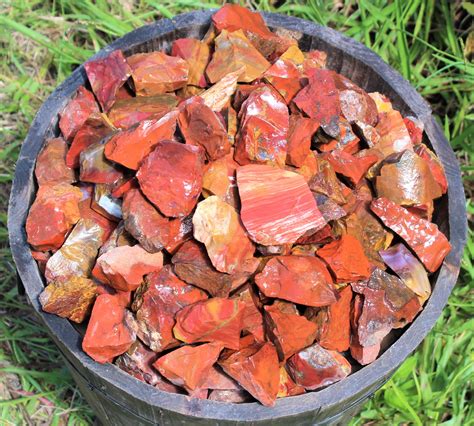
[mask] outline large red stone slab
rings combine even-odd
[[[127,58],[127,61],[132,71],[132,76],[137,96],[152,96],[170,92],[185,86],[187,84],[189,69],[188,63],[183,59],[176,57],[167,55],[162,52],[157,51],[149,53],[138,53]]]
[[[120,301],[120,296],[104,294],[97,297],[87,328],[82,344],[82,348],[91,358],[100,363],[112,362],[115,357],[122,354],[127,351],[136,339],[136,334],[132,327],[132,318],[131,313],[124,308]]]
[[[67,281],[54,281],[47,285],[40,295],[39,298],[43,311],[57,315],[63,318],[67,318],[77,323],[81,323],[90,312],[97,293],[97,285],[90,279],[79,276],[73,276]]]
[[[451,245],[445,235],[438,229],[437,225],[412,214],[402,207],[385,198],[378,198],[371,203],[371,209],[380,219],[384,224],[400,236],[416,254],[428,271],[433,272],[439,268],[451,249]]]
[[[232,377],[246,390],[255,398],[264,405],[273,407],[278,393],[280,376],[277,351],[271,343],[258,343],[244,348],[227,356],[223,355],[219,361],[219,364],[228,375]]]
[[[261,77],[266,70],[270,67],[270,64],[265,58],[252,44],[241,29],[233,32],[222,30],[215,40],[215,49],[211,60],[206,69],[206,73],[207,77],[211,83],[216,83],[231,72],[235,72],[244,66],[244,72],[239,76],[238,81],[243,82],[250,82]]]
[[[112,249],[101,255],[97,260],[97,264],[101,271],[108,280],[108,284],[117,290],[122,291],[135,291],[143,281],[144,276],[150,273],[160,271],[163,265],[163,257],[162,253],[148,253],[139,245],[132,246],[124,245]]]
[[[335,351],[330,351],[323,348],[316,343],[311,346],[301,351],[294,355],[288,360],[287,365],[288,370],[295,383],[302,386],[307,390],[314,390],[326,386],[344,379],[351,371],[351,365],[341,354]]]
[[[48,250],[54,250],[60,248],[72,226],[80,219],[79,203],[82,197],[82,193],[80,189],[68,184],[62,184],[53,186],[47,185],[39,188],[34,202],[30,209],[26,222],[27,242],[37,250],[43,251]]]
[[[159,352],[179,345],[179,341],[173,336],[173,328],[175,324],[175,316],[178,311],[185,307],[198,301],[208,299],[205,292],[182,281],[174,274],[170,265],[165,265],[161,271],[148,274],[145,279],[145,284],[136,291],[134,305],[138,327],[138,337],[155,352]]]
[[[371,271],[371,267],[369,262],[359,241],[351,235],[346,234],[339,239],[324,246],[317,251],[317,255],[325,261],[336,278],[336,282],[341,283],[363,280],[369,278]]]
[[[137,177],[142,191],[151,202],[165,215],[171,217],[183,217],[188,215],[193,209],[202,190],[202,181],[204,157],[202,148],[171,141],[162,141],[157,144],[152,153],[148,155],[142,163],[137,173]]]
[[[212,367],[216,362],[222,349],[221,344],[210,343],[197,346],[184,346],[162,356],[152,364],[159,372],[171,382],[176,385],[192,391],[201,388],[210,372]]]
[[[252,268],[249,270],[240,270],[231,274],[223,273],[216,270],[213,266],[211,262],[204,246],[193,240],[184,243],[173,256],[172,261],[175,273],[183,280],[188,283],[207,291],[213,296],[224,297],[228,296],[230,292],[246,281],[254,271],[253,267],[257,267],[258,263],[249,264]]]
[[[331,275],[322,261],[312,256],[277,256],[270,259],[261,273],[255,276],[255,282],[260,290],[265,296],[288,300],[292,302],[304,305],[317,307],[330,305],[337,300],[337,294],[333,286]]]
[[[248,165],[237,168],[237,182],[242,205],[241,214],[242,221],[251,238],[257,243],[265,245],[277,245],[289,243],[293,243],[300,237],[308,231],[321,229],[326,223],[320,212],[308,186],[303,177],[296,173],[263,165]]]
[[[105,112],[109,110],[115,101],[118,91],[130,77],[132,71],[120,49],[112,52],[106,57],[86,62],[84,66],[93,91],[102,108]]]
[[[173,56],[177,56],[183,59],[187,62],[189,70],[187,84],[205,88],[207,84],[205,76],[205,70],[208,64],[210,57],[210,49],[208,44],[199,40],[190,38],[181,38],[174,41],[172,45],[171,54]]]
[[[194,97],[186,101],[179,114],[178,121],[180,130],[187,144],[201,147],[205,150],[207,158],[212,161],[221,158],[230,152],[230,144],[226,130],[222,122],[214,111],[210,107],[206,106],[200,97]]]
[[[240,335],[242,328],[243,313],[245,306],[242,302],[234,299],[216,298],[211,299],[199,302],[184,308],[176,314],[176,324],[173,331],[176,338],[186,343],[209,342],[220,343],[227,348],[232,349],[238,349]]]
[[[172,111],[159,119],[142,121],[136,126],[113,135],[106,143],[104,153],[107,158],[128,168],[134,170],[139,168],[142,161],[153,149],[160,141],[172,139],[176,129],[177,111]]]
[[[210,259],[213,265],[218,271],[232,274],[240,271],[251,270],[258,261],[253,256],[255,251],[255,247],[247,235],[241,223],[240,218],[236,210],[230,205],[226,203],[216,196],[212,196],[207,198],[199,203],[193,216],[193,226],[194,238],[204,244]]]
[[[190,218],[179,219],[171,219],[162,215],[150,202],[148,202],[139,189],[133,188],[124,195],[122,209],[125,228],[135,239],[139,241],[141,246],[150,253],[154,253],[164,249],[171,253],[175,251],[183,242],[192,237],[192,224]]]
[[[64,139],[60,138],[47,139],[36,160],[35,171],[35,175],[39,186],[43,185],[66,184],[75,182],[75,174],[73,169],[69,168],[66,164],[66,156],[68,147]]]
[[[93,94],[82,86],[80,86],[72,100],[68,102],[68,103],[59,115],[59,127],[63,135],[66,140],[71,140],[88,119],[98,118],[100,112]]]

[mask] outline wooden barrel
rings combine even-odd
[[[425,125],[425,141],[438,155],[445,169],[449,185],[448,192],[437,202],[435,221],[449,239],[453,249],[439,270],[432,278],[433,292],[424,309],[414,322],[400,333],[393,344],[373,363],[358,370],[345,379],[319,391],[281,399],[271,408],[255,403],[231,404],[188,398],[183,395],[163,392],[137,380],[110,364],[102,365],[95,362],[82,351],[80,331],[65,319],[42,312],[38,297],[43,289],[43,280],[28,246],[24,227],[29,208],[35,196],[34,166],[36,158],[46,138],[58,136],[58,115],[79,86],[87,82],[83,66],[78,67],[52,94],[41,107],[23,144],[17,164],[10,200],[8,222],[11,250],[29,301],[56,343],[81,390],[101,421],[108,425],[139,425],[210,424],[229,425],[241,423],[283,425],[343,424],[371,394],[380,387],[419,344],[436,322],[457,279],[467,229],[465,201],[459,166],[448,142],[433,117],[429,106],[408,82],[370,50],[359,43],[335,31],[304,20],[265,12],[264,19],[273,30],[284,29],[296,32],[302,50],[320,49],[328,53],[328,67],[346,76],[368,91],[378,91],[389,96],[396,109],[420,119]],[[136,30],[117,40],[99,52],[93,59],[105,56],[114,49],[122,49],[126,55],[163,49],[168,50],[174,39],[184,37],[203,37],[210,24],[211,11],[198,11],[178,16],[172,20],[164,19]]]

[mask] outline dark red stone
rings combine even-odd
[[[72,100],[68,103],[60,114],[59,127],[63,135],[66,140],[71,140],[80,128],[85,124],[88,119],[98,118],[100,112],[93,94],[82,86],[80,86]]]
[[[137,173],[137,177],[141,188],[146,197],[165,215],[171,217],[183,217],[188,215],[193,209],[202,190],[202,180],[204,160],[202,148],[170,141],[160,141],[152,152],[144,159]]]
[[[104,112],[108,111],[115,101],[118,90],[127,81],[130,76],[132,71],[123,54],[119,49],[111,53],[106,57],[86,62],[84,65],[88,79],[91,85],[92,89]]]

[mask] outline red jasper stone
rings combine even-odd
[[[189,69],[187,84],[205,88],[207,84],[205,76],[205,70],[208,64],[210,57],[210,50],[209,45],[196,39],[188,38],[182,38],[174,41],[172,45],[171,54],[173,56],[177,56],[183,59],[187,62]]]
[[[82,344],[82,348],[91,358],[100,363],[112,362],[115,357],[122,354],[127,351],[136,339],[136,334],[132,327],[132,321],[131,313],[125,309],[120,301],[119,296],[115,295],[102,294],[98,296],[94,305],[84,338]]]
[[[308,85],[301,90],[294,98],[293,101],[297,106],[301,110],[311,118],[316,119],[326,133],[333,137],[339,136],[339,118],[341,114],[341,109],[339,97],[339,93],[336,87],[334,79],[335,72],[327,69],[312,69],[310,75],[308,76],[309,80]]]
[[[113,132],[112,128],[102,125],[98,125],[94,123],[89,124],[87,121],[78,131],[74,137],[66,155],[66,165],[71,168],[78,168],[80,165],[80,154],[90,146],[94,144],[98,143]]]
[[[397,152],[401,152],[407,149],[412,149],[413,144],[408,131],[401,115],[398,111],[394,110],[380,114],[380,120],[376,127],[375,127],[380,136],[380,141],[374,146],[378,149],[386,156]]]
[[[138,328],[137,332],[140,339],[154,351],[158,352],[180,345],[173,335],[173,328],[175,324],[175,316],[178,311],[185,307],[198,301],[208,299],[205,292],[183,282],[174,274],[170,265],[165,265],[160,272],[152,272],[145,277],[145,284],[137,290],[135,295],[134,306],[136,313]]]
[[[84,64],[88,79],[99,103],[104,111],[108,111],[115,101],[119,88],[127,81],[130,76],[132,71],[123,54],[120,50],[116,50],[104,58],[89,61]]]
[[[295,173],[263,165],[252,165],[237,168],[237,181],[242,205],[241,214],[242,221],[251,238],[257,243],[265,245],[279,245],[289,243],[293,243],[300,237],[310,230],[316,231],[322,228],[326,223],[319,210],[308,186],[303,177]]]
[[[303,305],[316,307],[329,305],[333,303],[337,300],[337,294],[333,287],[331,275],[321,260],[311,256],[291,256],[277,256],[270,259],[261,273],[255,276],[255,282],[263,294],[268,297],[274,297],[286,300]]]
[[[45,276],[48,282],[53,281],[67,281],[74,277],[83,277],[88,278],[92,269],[96,257],[99,249],[108,236],[110,229],[104,228],[101,223],[88,218],[81,218],[70,233],[61,248],[53,254],[46,264]]]
[[[359,157],[354,156],[344,151],[335,150],[326,156],[326,158],[333,167],[336,173],[340,173],[349,179],[353,185],[357,185],[367,172],[370,167],[376,163],[379,159],[376,155],[370,155]]]
[[[185,388],[192,391],[201,388],[210,372],[213,365],[217,360],[222,349],[221,344],[210,343],[197,346],[184,346],[162,356],[152,364],[161,374],[174,384]]]
[[[114,248],[101,255],[97,260],[97,265],[108,280],[108,284],[114,288],[121,291],[134,291],[143,281],[143,277],[147,274],[158,271],[163,267],[163,257],[162,253],[147,253],[140,245],[130,246],[126,245]]]
[[[251,162],[264,163],[272,165],[284,166],[286,158],[287,144],[287,137],[289,126],[289,114],[288,109],[281,96],[268,86],[263,86],[252,91],[242,106],[240,114],[241,122],[238,136],[235,148],[235,158],[237,162],[243,165]]]
[[[290,117],[290,123],[288,135],[287,157],[286,160],[287,164],[299,167],[303,166],[305,161],[309,155],[312,155],[311,150],[311,139],[319,127],[319,123],[315,120],[310,118],[306,118],[298,115],[292,114]]]
[[[240,333],[242,329],[242,322],[245,305],[237,300],[233,299],[218,298],[216,297],[211,299],[199,302],[184,308],[176,314],[176,324],[173,331],[176,338],[186,343],[209,342],[220,343],[227,348],[232,349],[238,349]]]
[[[325,261],[336,278],[336,282],[342,283],[368,279],[371,273],[371,267],[369,262],[359,241],[351,235],[343,235],[340,239],[330,243],[321,248],[317,251],[317,255]]]
[[[351,371],[351,365],[341,354],[335,351],[330,351],[323,348],[316,343],[311,346],[297,353],[290,358],[287,363],[288,370],[295,383],[302,386],[307,390],[314,390],[326,386],[344,379]]]
[[[165,140],[172,139],[176,129],[177,111],[172,111],[159,119],[142,121],[136,126],[113,135],[106,143],[104,153],[107,158],[128,168],[134,170],[139,168],[142,161],[154,148],[158,142]]]
[[[377,108],[375,103],[373,100],[366,92],[359,88],[355,89],[340,90],[339,94],[342,115],[351,123],[360,122],[371,126],[375,125],[378,119],[377,112]]]
[[[425,144],[420,143],[416,145],[415,144],[414,149],[415,153],[426,162],[430,170],[433,177],[441,188],[443,194],[447,192],[448,186],[447,178],[446,177],[443,166],[438,158]]]
[[[451,245],[445,235],[438,229],[437,225],[412,214],[402,207],[385,198],[379,198],[371,202],[371,210],[381,219],[384,224],[400,236],[418,256],[428,271],[433,272],[437,270],[451,249]]]
[[[75,175],[74,171],[66,165],[66,155],[68,147],[64,139],[60,138],[47,139],[36,160],[35,175],[39,186],[43,185],[66,184],[75,182]]]
[[[207,198],[199,203],[193,216],[193,220],[194,238],[204,244],[210,259],[214,267],[219,271],[231,274],[243,271],[254,271],[258,262],[253,256],[255,251],[255,247],[248,237],[240,221],[240,217],[234,208],[216,196],[212,196]]]
[[[46,286],[40,295],[39,298],[43,311],[57,315],[63,318],[67,318],[77,323],[81,323],[90,312],[97,293],[97,286],[92,280],[78,276],[73,276],[67,281],[55,281]]]
[[[231,72],[235,72],[244,66],[244,72],[239,76],[238,81],[243,82],[251,82],[256,79],[261,77],[270,66],[270,64],[265,58],[252,44],[241,29],[229,33],[227,30],[222,30],[215,40],[215,49],[211,60],[206,69],[206,73],[207,77],[211,83],[216,83]]]
[[[189,67],[186,61],[177,57],[167,55],[162,52],[157,51],[149,53],[138,53],[127,58],[127,61],[132,71],[132,76],[137,96],[153,96],[176,90],[186,85],[188,78]]]
[[[102,142],[95,143],[90,145],[80,153],[80,180],[83,182],[87,182],[99,184],[116,184],[124,175],[117,165],[106,159],[104,155],[105,146],[102,140]]]
[[[160,141],[154,149],[143,161],[136,175],[142,191],[151,202],[165,215],[171,217],[183,217],[188,215],[193,209],[202,190],[202,180],[204,160],[202,148],[169,141]]]
[[[159,95],[142,97],[140,96],[116,101],[108,113],[108,117],[114,126],[121,129],[127,129],[143,121],[154,121],[159,119],[170,112],[178,104],[178,98],[173,94],[168,93]]]
[[[264,405],[273,407],[278,393],[280,376],[277,351],[270,342],[253,344],[226,356],[224,354],[219,361],[219,364],[228,375],[232,377],[246,390],[255,398]]]
[[[300,78],[300,73],[296,65],[292,61],[284,59],[279,59],[264,73],[263,78],[277,90],[284,99],[287,104],[291,101],[296,94],[301,89]]]
[[[352,296],[352,291],[351,286],[347,286],[339,292],[339,298],[336,302],[320,311],[316,322],[319,327],[318,334],[318,343],[325,349],[343,352],[349,349],[351,336],[350,329],[350,319]]]
[[[212,366],[201,385],[202,388],[206,389],[229,390],[242,390],[238,383],[222,371],[222,370],[217,364]]]
[[[279,388],[277,396],[279,398],[290,396],[296,396],[305,393],[305,389],[301,386],[296,384],[289,375],[285,367],[280,367],[280,381]]]
[[[317,331],[317,325],[297,313],[288,313],[281,311],[276,304],[271,306],[265,306],[265,317],[266,329],[272,341],[277,349],[280,361],[284,361],[300,350],[312,344],[315,339]]]
[[[178,117],[179,128],[184,137],[186,144],[202,147],[206,152],[207,158],[212,161],[221,158],[230,152],[230,145],[227,133],[222,122],[214,111],[203,103],[202,99],[198,97],[194,97],[186,101]]]
[[[169,252],[174,252],[181,244],[192,236],[192,226],[191,221],[186,218],[184,220],[178,219],[171,219],[164,216],[150,203],[148,202],[139,189],[133,188],[127,192],[124,196],[122,207],[125,228],[133,237],[139,241],[141,246],[150,253],[158,252],[164,248]]]
[[[90,118],[97,118],[100,112],[93,94],[82,86],[80,86],[77,91],[74,97],[66,106],[60,114],[59,127],[65,139],[70,140],[74,137],[77,132],[86,122]]]
[[[53,186],[47,185],[41,186],[36,194],[36,198],[29,212],[26,222],[27,241],[37,250],[41,251],[58,249],[62,244],[71,228],[80,218],[79,203],[82,197],[81,189],[68,184],[61,184]]]
[[[243,270],[230,274],[219,272],[213,266],[206,251],[205,247],[193,240],[184,243],[173,256],[172,261],[175,273],[186,282],[209,292],[212,296],[227,297],[231,291],[245,282],[254,271],[251,269],[247,271]],[[248,266],[253,266],[257,267],[258,263]]]

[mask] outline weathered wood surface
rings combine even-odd
[[[278,400],[274,408],[265,407],[257,403],[241,404],[224,404],[206,400],[189,400],[186,396],[166,393],[136,380],[112,365],[99,365],[82,352],[80,334],[67,320],[42,312],[37,298],[43,287],[43,281],[27,244],[24,224],[36,190],[33,175],[35,160],[45,138],[58,134],[57,113],[64,107],[79,85],[85,83],[85,73],[82,65],[48,98],[39,111],[23,144],[17,164],[10,200],[8,222],[11,249],[29,301],[57,344],[82,391],[103,423],[112,425],[149,424],[170,425],[188,423],[229,425],[238,423],[284,425],[343,424],[356,409],[358,405],[383,384],[403,361],[419,344],[433,326],[438,318],[457,279],[461,257],[466,238],[466,223],[465,200],[459,168],[452,149],[431,114],[430,107],[406,81],[375,54],[359,43],[333,30],[299,19],[265,12],[264,16],[271,29],[284,28],[301,33],[300,45],[303,50],[320,49],[328,52],[329,66],[348,77],[367,90],[382,92],[391,98],[395,107],[405,114],[415,115],[424,122],[427,139],[444,165],[450,188],[438,205],[437,223],[450,239],[453,249],[432,281],[433,293],[422,313],[374,363],[361,369],[342,381],[320,391]],[[123,49],[126,54],[169,48],[172,41],[180,37],[200,37],[206,32],[212,11],[200,11],[181,15],[172,20],[165,19],[133,31],[100,51],[94,58],[104,56],[114,49]]]

